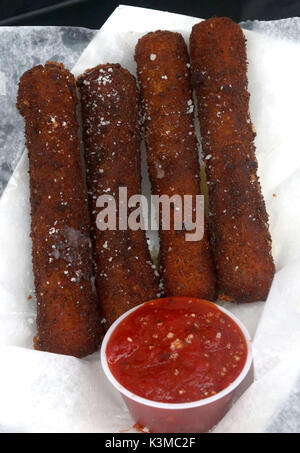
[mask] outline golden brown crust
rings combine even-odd
[[[182,37],[178,32],[160,31],[149,33],[140,39],[136,47],[135,57],[140,85],[145,125],[148,164],[153,193],[158,195],[165,194],[169,196],[176,194],[181,195],[195,195],[200,194],[198,152],[194,126],[192,93],[190,81],[189,61],[186,46]],[[185,231],[167,231],[160,229],[160,268],[163,279],[165,295],[178,296],[194,296],[212,300],[215,298],[215,278],[209,243],[206,234],[201,241],[189,242],[185,240]]]
[[[248,302],[266,299],[274,274],[274,265],[271,253],[271,242],[268,230],[268,218],[257,174],[257,163],[255,155],[254,139],[255,135],[251,123],[249,113],[249,94],[247,90],[247,65],[245,39],[240,27],[228,18],[211,18],[194,26],[190,38],[190,46],[193,76],[198,102],[198,111],[209,192],[209,198],[211,218],[210,225],[213,249],[217,272],[220,299]]]
[[[159,296],[159,289],[157,280],[154,273],[144,231],[140,230],[134,231],[130,230],[100,231],[96,226],[96,218],[100,208],[96,208],[97,196],[105,194],[113,195],[117,201],[117,226],[119,217],[118,204],[118,193],[119,187],[127,187],[128,193],[128,200],[131,195],[140,194],[141,177],[140,172],[140,146],[137,93],[135,78],[118,64],[107,64],[98,66],[84,73],[77,81],[81,96],[83,128],[83,137],[85,148],[85,155],[87,170],[87,180],[92,227],[91,233],[96,274],[96,281],[106,329],[118,317],[126,311],[136,305]]]
[[[78,124],[76,114],[76,86],[74,76],[61,64],[49,62],[44,66],[40,65],[26,71],[20,79],[17,106],[25,121],[26,144],[29,154],[31,216],[32,255],[37,304],[37,335],[34,340],[36,348],[45,351],[82,357],[96,351],[100,343],[100,316],[98,302],[92,280],[92,263],[90,254],[89,221],[78,135]]]

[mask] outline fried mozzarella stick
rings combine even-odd
[[[231,301],[246,302],[266,300],[274,274],[274,265],[271,253],[271,241],[268,229],[268,218],[257,174],[257,162],[255,154],[254,140],[255,134],[250,120],[249,109],[249,94],[247,90],[247,64],[245,39],[240,27],[228,18],[213,18],[194,25],[190,39],[190,46],[193,75],[198,102],[198,110],[208,185],[211,219],[210,225],[214,257],[216,267],[220,299]]]
[[[190,81],[189,60],[186,46],[182,36],[178,33],[166,31],[156,31],[146,35],[139,40],[136,47],[135,57],[140,85],[143,111],[145,119],[145,130],[149,171],[153,194],[172,196],[177,193],[182,199],[184,195],[192,195],[194,203],[196,196],[200,194],[198,150],[194,124],[192,93]],[[160,229],[160,270],[164,286],[165,294],[169,296],[193,296],[213,300],[215,296],[215,281],[214,268],[208,239],[206,231],[202,240],[196,241],[186,241],[186,231],[173,228],[166,230]]]
[[[72,74],[61,64],[49,62],[45,66],[39,65],[24,73],[19,83],[17,106],[25,121],[26,144],[29,155],[31,217],[32,256],[37,306],[37,334],[34,340],[35,348],[44,351],[83,357],[97,350],[101,339],[101,328],[98,300],[93,284],[89,234],[89,218],[78,134],[76,83]]]
[[[96,277],[96,286],[98,290],[105,328],[126,311],[136,305],[159,296],[159,286],[150,257],[144,230],[120,229],[119,187],[127,188],[128,199],[133,195],[141,194],[140,151],[140,141],[136,79],[118,64],[107,64],[98,66],[84,73],[77,81],[81,97],[84,148],[87,171],[87,182],[89,197],[89,204],[92,223],[91,233]],[[97,217],[100,212],[97,206],[97,198],[102,195],[110,195],[116,202],[116,229],[101,231],[97,226]]]

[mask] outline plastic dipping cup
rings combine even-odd
[[[200,400],[184,403],[169,403],[154,401],[136,395],[121,385],[115,378],[111,372],[107,362],[106,351],[106,347],[113,332],[120,323],[131,313],[145,304],[142,304],[128,311],[120,317],[111,325],[104,338],[101,349],[101,361],[103,369],[108,379],[111,383],[121,394],[135,422],[155,433],[198,433],[207,432],[217,424],[227,411],[238,388],[246,377],[250,369],[252,362],[251,341],[249,333],[243,324],[231,312],[220,306],[211,302],[206,301],[223,312],[238,325],[245,339],[247,347],[247,354],[244,366],[237,378],[226,388],[214,395]],[[190,300],[200,301],[200,299],[192,298],[186,298]],[[162,302],[167,299],[160,299]],[[144,303],[154,302],[156,301],[150,301]]]

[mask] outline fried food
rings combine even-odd
[[[140,139],[136,79],[118,64],[107,64],[98,66],[85,72],[77,81],[81,97],[84,149],[87,171],[87,183],[89,198],[89,205],[92,222],[91,234],[97,287],[100,300],[105,328],[109,327],[114,320],[129,309],[145,301],[158,297],[160,292],[147,244],[144,230],[119,229],[119,187],[126,187],[128,198],[141,193],[140,152]],[[98,197],[103,194],[110,195],[116,200],[117,218],[116,229],[101,231],[96,226],[97,217],[99,210],[96,205]]]
[[[32,256],[37,306],[37,334],[34,340],[35,348],[44,351],[83,357],[97,350],[101,340],[101,327],[99,305],[92,279],[92,265],[89,234],[89,218],[78,134],[76,83],[73,75],[60,64],[48,61],[45,66],[39,65],[24,73],[19,82],[17,106],[25,121],[26,144],[29,154]]]
[[[139,40],[136,47],[135,57],[140,85],[145,126],[148,165],[153,194],[173,196],[175,193],[182,197],[186,195],[200,195],[198,150],[194,125],[192,93],[190,79],[189,60],[186,46],[182,36],[178,33],[160,30],[146,35]],[[206,230],[202,241],[185,241],[186,231],[177,230],[173,227],[169,230],[160,229],[160,268],[166,296],[191,296],[214,300],[215,296],[215,279],[214,268]]]
[[[249,94],[247,90],[247,64],[245,40],[242,29],[229,18],[211,18],[194,26],[190,38],[190,49],[194,84],[198,101],[198,111],[209,192],[210,216],[210,228],[219,289],[219,298],[231,301],[248,302],[266,299],[274,276],[274,265],[271,253],[271,241],[268,229],[268,217],[257,174],[257,163],[254,144],[255,133],[249,116]]]

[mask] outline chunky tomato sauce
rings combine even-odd
[[[180,297],[162,299],[147,303],[133,312],[118,325],[112,334],[107,345],[106,352],[109,367],[116,380],[132,393],[151,400],[169,403],[178,403],[189,402],[209,397],[219,392],[235,380],[241,371],[245,363],[247,354],[247,346],[243,335],[236,323],[232,320],[214,304],[200,300]]]

